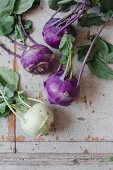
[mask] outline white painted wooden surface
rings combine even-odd
[[[11,115],[6,119],[0,119],[0,169],[4,170],[8,169],[15,170],[21,169],[26,170],[33,170],[37,168],[39,170],[83,170],[102,170],[113,170],[113,164],[109,162],[109,158],[113,155],[113,81],[108,81],[100,80],[94,76],[90,74],[90,73],[86,66],[85,71],[82,79],[81,86],[81,94],[77,102],[73,103],[71,106],[67,107],[52,106],[55,114],[55,126],[54,131],[50,135],[34,139],[31,138],[22,131],[19,123],[13,115]],[[44,92],[43,83],[47,76],[33,76],[26,72],[22,67],[19,60],[11,56],[8,56],[7,53],[2,50],[0,52],[1,61],[0,59],[0,65],[8,66],[21,74],[21,89],[25,90],[29,96],[38,97],[44,100],[48,100]],[[41,33],[43,26],[53,13],[53,11],[47,8],[47,0],[41,0],[41,4],[39,8],[33,11],[29,12],[26,17],[32,20],[34,25],[34,31],[32,35],[39,42],[45,44],[42,37]],[[107,27],[103,33],[103,36],[113,43],[113,38],[112,24]],[[7,43],[7,46],[15,51],[18,51],[17,48],[10,44],[6,38],[3,38],[3,41]],[[80,66],[77,62],[75,71],[77,76]],[[81,32],[78,40],[80,43],[81,39]]]

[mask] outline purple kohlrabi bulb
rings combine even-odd
[[[80,92],[80,87],[77,87],[77,80],[73,75],[71,79],[69,76],[66,76],[65,79],[62,79],[62,76],[64,72],[63,71],[59,71],[54,74],[50,75],[46,81],[44,83],[45,88],[47,92],[50,103],[57,104],[55,105],[67,106],[71,104],[78,96]]]
[[[42,34],[45,42],[52,47],[57,49],[58,47],[59,49],[60,42],[62,37],[65,33],[70,34],[74,36],[76,36],[76,34],[75,30],[72,25],[71,25],[66,28],[60,33],[57,35],[57,34],[61,29],[63,26],[64,25],[58,26],[58,24],[53,26],[51,25],[54,23],[60,19],[61,18],[53,18],[47,22],[44,27],[43,30]]]
[[[21,62],[26,71],[27,71],[33,74],[44,74],[49,72],[53,64],[54,58],[55,58],[52,51],[48,48],[46,46],[42,45],[38,44],[40,45],[34,45],[32,46],[27,48],[24,52],[21,59]]]

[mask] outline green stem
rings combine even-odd
[[[64,80],[66,76],[66,75],[68,72],[69,69],[70,78],[71,77],[72,67],[72,56],[73,58],[72,53],[68,58],[68,59],[67,63],[66,68],[63,75],[62,76],[63,81]]]
[[[22,41],[25,43],[25,41],[23,37],[22,32],[19,30],[21,29],[17,23],[17,29],[20,35]]]
[[[44,102],[38,99],[31,98],[27,98],[27,100],[38,102],[44,104],[46,104]]]
[[[27,103],[23,101],[19,94],[18,93],[18,97],[21,103],[25,106],[29,108],[31,108],[31,106],[27,104]]]
[[[61,78],[63,80],[64,80],[68,71],[70,59],[70,57],[68,57],[68,59],[66,67],[64,72]]]
[[[12,108],[6,99],[1,89],[0,92],[7,106],[9,107],[10,111],[20,119],[20,118]]]

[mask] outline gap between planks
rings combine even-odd
[[[69,153],[63,154],[46,154],[48,153],[40,154],[35,154],[17,153],[15,154],[11,153],[7,153],[9,154],[3,153],[5,154],[0,154],[0,166],[3,165],[8,165],[25,166],[23,165],[32,166],[50,165],[85,165],[90,164],[90,165],[94,163],[109,164],[109,158],[113,155],[109,154],[102,154],[104,153],[98,154],[67,154]]]

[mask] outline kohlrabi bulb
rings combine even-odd
[[[21,58],[21,64],[23,65],[24,69],[30,73],[35,74],[47,74],[51,69],[52,68],[55,57],[52,51],[47,47],[43,45],[37,44],[39,45],[33,45],[32,47],[28,47],[23,53],[22,57]]]
[[[41,103],[38,103],[36,104],[27,111],[24,115],[24,121],[20,121],[21,123],[22,129],[28,134],[34,137],[38,137],[42,135],[44,135],[50,130],[52,125],[54,121],[54,118],[53,113],[50,108],[46,105]]]

